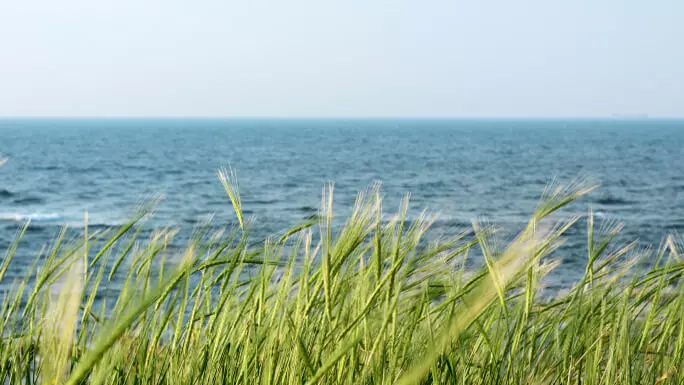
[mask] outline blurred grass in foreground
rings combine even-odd
[[[684,294],[682,277],[684,267],[675,238],[670,237],[653,253],[645,254],[612,243],[620,227],[612,222],[597,227],[590,212],[588,217],[586,274],[574,287],[552,299],[540,297],[540,278],[557,265],[552,258],[563,234],[578,218],[553,224],[549,215],[592,189],[580,184],[548,188],[529,222],[514,240],[501,247],[493,227],[475,223],[471,230],[437,242],[420,241],[433,220],[426,214],[414,221],[406,221],[408,198],[390,222],[384,220],[378,186],[359,195],[353,212],[341,228],[333,229],[332,185],[324,189],[320,217],[255,245],[249,235],[249,221],[244,219],[234,174],[222,170],[218,173],[237,215],[237,227],[216,233],[202,227],[181,255],[173,255],[166,249],[175,232],[164,228],[145,241],[138,237],[145,211],[125,226],[89,234],[87,226],[81,239],[66,240],[64,233],[38,257],[28,278],[4,292],[0,309],[0,381],[5,384],[320,384],[639,384],[682,383],[684,379]],[[19,234],[0,266],[1,281],[23,234]],[[465,269],[468,257],[482,259],[481,270]],[[647,271],[637,271],[635,260],[650,257]],[[125,278],[114,296],[109,287],[121,273]]]

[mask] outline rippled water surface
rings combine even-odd
[[[32,226],[17,264],[9,272],[9,276],[21,277],[23,264],[32,262],[31,254],[54,238],[62,224],[82,228],[84,212],[88,211],[90,226],[101,227],[119,224],[134,212],[137,204],[163,194],[152,225],[170,225],[189,229],[213,213],[216,225],[230,225],[234,220],[230,205],[216,177],[216,168],[229,165],[236,169],[246,215],[253,218],[258,236],[264,236],[315,215],[324,183],[335,181],[336,206],[342,214],[349,209],[357,192],[378,180],[382,181],[387,211],[395,209],[404,194],[411,192],[412,215],[425,208],[440,214],[434,232],[452,234],[484,214],[504,227],[514,229],[531,214],[545,186],[553,178],[566,182],[585,175],[602,184],[600,189],[563,211],[568,214],[585,214],[590,206],[600,218],[617,218],[625,223],[624,238],[638,238],[642,244],[658,244],[664,235],[684,230],[684,121],[644,120],[159,120],[145,119],[141,120],[0,120],[0,153],[10,159],[0,170],[0,250],[6,250],[20,223],[32,218]],[[567,243],[557,254],[564,262],[561,272],[578,273],[585,263],[584,223],[570,232]]]

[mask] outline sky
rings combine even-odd
[[[617,115],[647,115],[657,117],[684,117],[684,0],[671,0],[279,0],[0,0],[0,116],[85,116],[134,117],[151,116],[272,117],[606,117]]]

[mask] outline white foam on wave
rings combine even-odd
[[[65,225],[71,228],[77,229],[85,227],[85,219],[83,216],[70,213],[44,212],[0,212],[0,222],[25,222],[30,221],[36,223],[41,223]],[[88,227],[111,227],[123,225],[126,221],[112,217],[106,216],[100,217],[97,216],[88,218]]]
[[[0,213],[0,220],[7,221],[25,221],[29,220],[34,221],[54,221],[58,220],[62,218],[59,214],[55,213]]]
[[[113,227],[125,225],[125,221],[110,220],[112,221],[92,221],[88,220],[88,227]],[[68,220],[63,223],[70,228],[75,229],[81,229],[85,228],[85,224],[84,220]]]

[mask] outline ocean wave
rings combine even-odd
[[[277,199],[248,199],[243,201],[243,204],[264,205],[270,205],[278,203],[279,203],[283,200]]]
[[[54,221],[58,220],[62,218],[59,214],[55,213],[31,213],[27,214],[21,213],[0,213],[0,220],[5,221],[25,221],[29,220],[34,221]]]
[[[91,223],[89,221],[88,226],[89,231],[110,229],[113,228],[117,228],[123,225],[122,223],[101,223],[99,222]],[[71,229],[76,230],[82,230],[86,227],[83,221],[77,222],[79,221],[69,221],[59,224],[64,225]]]
[[[46,201],[42,198],[34,196],[27,196],[25,197],[18,198],[12,201],[13,204],[20,205],[42,204]]]
[[[26,221],[31,220],[31,224],[26,231],[36,233],[46,232],[51,229],[56,229],[65,227],[73,231],[80,231],[84,229],[85,225],[83,221],[79,221],[67,220],[64,216],[49,213],[45,214],[28,214],[0,213],[0,223],[4,222],[7,230],[15,230],[21,228]],[[122,226],[123,222],[111,221],[113,222],[89,222],[88,227],[90,231],[103,230],[115,228]]]
[[[308,213],[316,213],[320,210],[316,207],[310,206],[302,206],[295,209],[297,212]]]
[[[607,206],[618,205],[630,205],[635,203],[635,202],[621,198],[617,197],[609,196],[608,197],[604,197],[593,200],[595,201],[595,203]]]
[[[0,189],[0,198],[10,198],[14,196],[15,194],[12,192],[6,189]]]

